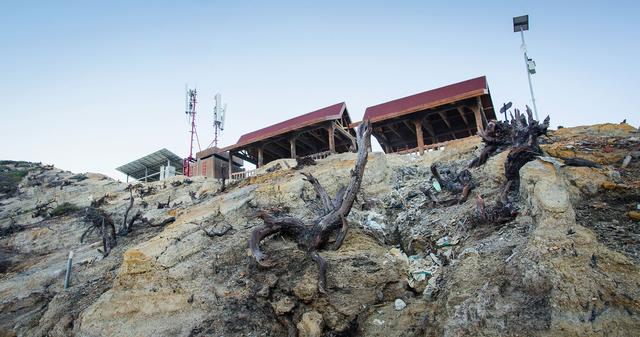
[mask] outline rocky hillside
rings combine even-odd
[[[312,172],[332,196],[347,182],[356,154],[337,154],[297,170],[295,161],[282,160],[261,168],[260,175],[222,187],[211,179],[177,177],[167,181],[129,186],[98,174],[75,174],[42,164],[2,161],[0,167],[0,336],[283,336],[294,326],[299,336],[629,336],[640,334],[640,133],[624,123],[561,129],[541,138],[546,155],[522,167],[517,218],[504,224],[475,222],[477,194],[489,204],[497,202],[503,182],[506,151],[490,158],[485,165],[470,170],[475,186],[468,201],[450,206],[432,203],[422,190],[429,189],[440,199],[449,196],[435,184],[429,167],[435,162],[443,175],[463,170],[483,147],[478,137],[460,140],[423,156],[370,154],[360,194],[347,219],[350,229],[340,249],[320,251],[327,263],[327,293],[318,293],[318,267],[290,238],[277,235],[263,241],[261,249],[277,262],[266,269],[255,262],[247,245],[252,230],[263,223],[255,214],[262,209],[280,210],[309,221],[317,217],[323,205],[301,172]],[[100,214],[116,228],[115,247],[105,256],[100,223],[90,214]],[[560,158],[581,157],[601,164],[596,167],[574,166]],[[69,289],[63,289],[68,252],[75,252]],[[125,215],[136,219],[130,227],[122,224]]]

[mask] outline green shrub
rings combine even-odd
[[[68,215],[76,212],[81,209],[77,206],[73,204],[68,202],[64,202],[56,207],[50,212],[50,216],[53,217]]]
[[[28,171],[26,170],[0,170],[0,194],[13,195],[17,190],[19,184],[26,175],[27,175]]]

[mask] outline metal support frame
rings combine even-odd
[[[531,77],[531,73],[529,70],[528,59],[527,50],[524,37],[524,31],[521,26],[520,30],[521,39],[522,43],[521,48],[523,52],[526,71],[527,73],[528,81],[530,92],[533,108],[536,118],[536,120],[539,120],[536,103],[533,90]]]

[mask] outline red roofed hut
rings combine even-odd
[[[374,135],[386,153],[403,153],[418,152],[422,153],[427,149],[436,148],[451,140],[458,139],[474,135],[479,129],[483,129],[488,121],[496,118],[486,78],[483,76],[372,106],[366,109],[363,120],[369,119],[372,123]]]
[[[274,160],[284,158],[295,158],[322,153],[346,152],[355,146],[355,132],[349,128],[351,120],[344,102],[342,102],[251,132],[240,137],[236,144],[225,147],[220,151],[228,151],[231,155],[252,163],[259,167]]]

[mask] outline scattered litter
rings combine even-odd
[[[437,289],[437,281],[436,283],[437,277],[435,276],[431,278],[430,278],[424,291],[423,292],[423,296],[427,299],[432,299],[434,293]]]
[[[439,265],[432,265],[431,259],[426,259],[419,255],[413,255],[408,258],[408,274],[407,279],[409,286],[419,292],[423,291],[426,286],[426,280],[432,277],[438,273],[439,269]]]
[[[430,253],[430,256],[431,258],[434,262],[435,263],[440,266],[443,266],[443,264],[439,258],[433,253]]]
[[[420,269],[412,270],[410,273],[412,278],[409,282],[410,286],[415,283],[423,281],[428,277],[432,276],[434,274],[438,271],[438,266],[434,265],[424,269]]]
[[[385,321],[378,319],[374,319],[373,322],[374,324],[379,325],[384,325]]]
[[[394,303],[395,310],[399,311],[405,308],[406,307],[406,303],[401,299],[396,299]]]
[[[627,167],[631,161],[632,157],[631,155],[627,155],[624,159],[622,164],[621,167],[622,169],[623,167],[623,169]]]
[[[459,241],[459,238],[456,238],[452,239],[448,236],[445,236],[437,240],[436,245],[439,247],[444,247],[456,245]]]
[[[451,260],[453,256],[453,249],[449,249],[451,248],[447,249],[443,249],[442,256],[444,256],[447,260]]]
[[[441,187],[438,181],[437,180],[433,180],[432,184],[434,188],[437,192],[441,192]]]
[[[424,286],[423,281],[432,275],[436,270],[431,264],[430,261],[424,259],[418,255],[413,255],[409,257],[409,268],[408,272],[409,276],[408,278],[409,286],[414,289],[419,290]]]

